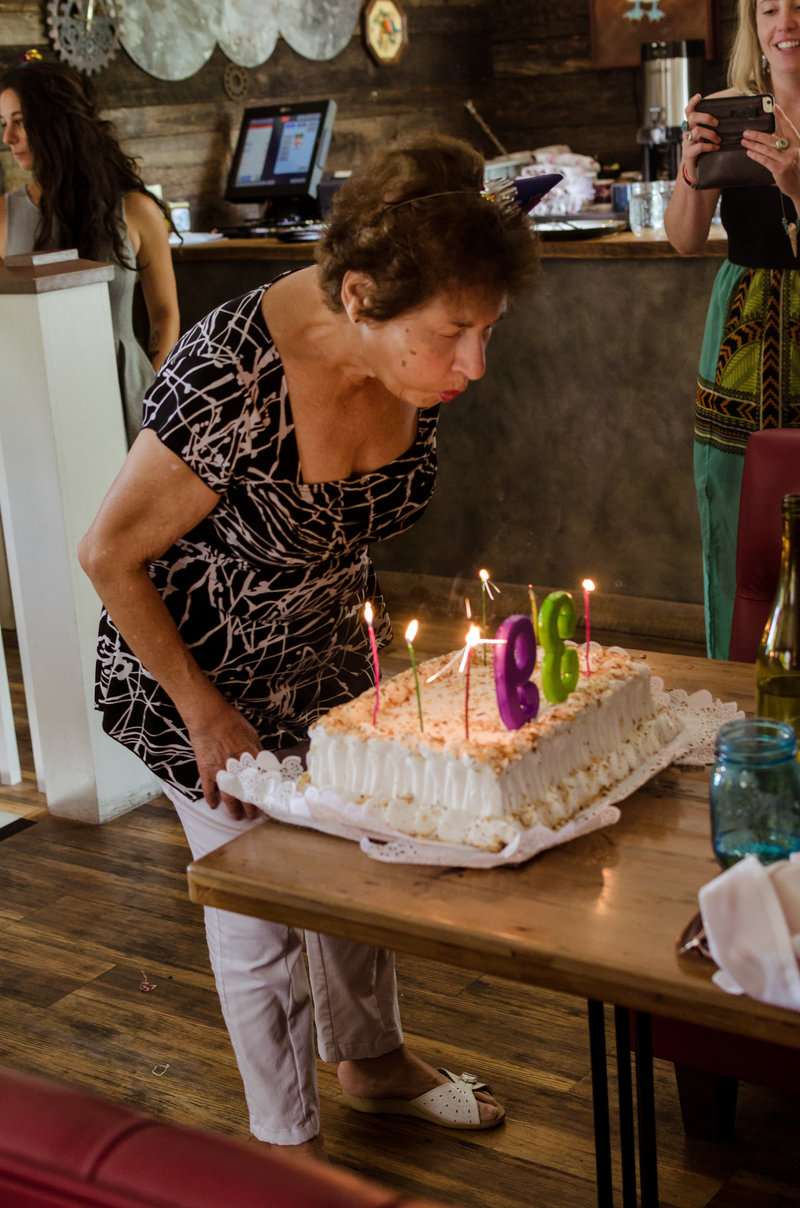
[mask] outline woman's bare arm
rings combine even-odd
[[[113,621],[132,650],[173,701],[185,724],[197,759],[205,799],[213,809],[222,800],[234,818],[257,816],[257,810],[218,793],[215,776],[230,757],[238,758],[245,751],[255,755],[263,747],[257,733],[237,709],[229,704],[205,675],[183,641],[148,572],[148,565],[211,512],[220,498],[148,429],[139,434],[120,472],[109,491],[92,526],[80,543],[79,559]]]
[[[177,290],[167,227],[164,216],[152,198],[135,191],[125,197],[125,219],[135,254],[149,322],[148,353],[154,369],[158,370],[179,336],[180,324]]]
[[[668,239],[677,252],[684,255],[699,252],[706,243],[719,194],[715,189],[694,189],[686,180],[697,181],[697,159],[703,154],[713,154],[719,143],[719,137],[713,129],[698,132],[697,128],[701,123],[716,127],[717,119],[702,113],[702,97],[697,94],[690,99],[685,112],[692,140],[683,139],[681,163],[672,196],[665,215],[664,225]]]

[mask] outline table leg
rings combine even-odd
[[[626,1008],[615,1007],[616,1060],[618,1081],[618,1094],[623,1206],[636,1205],[636,1156],[633,1101],[633,1088],[631,1068],[631,1034],[630,1013]]]
[[[657,1156],[651,1020],[649,1014],[637,1011],[633,1013],[636,1054],[637,1107],[639,1135],[639,1160],[642,1208],[658,1208]]]
[[[611,1151],[606,1049],[604,1004],[594,1000],[587,1000],[588,1013],[596,1164],[597,1200],[598,1208],[613,1208],[614,1203],[611,1164]]]

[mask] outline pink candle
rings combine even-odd
[[[591,675],[589,656],[590,636],[590,606],[589,601],[591,592],[595,590],[595,584],[592,580],[587,578],[582,581],[582,586],[584,590],[586,645],[586,672],[587,676]]]
[[[373,713],[373,726],[376,725],[379,706],[379,693],[380,671],[377,645],[374,631],[373,618],[373,610],[370,602],[365,603],[364,612],[364,616],[367,624],[373,660],[375,687],[375,699]]]

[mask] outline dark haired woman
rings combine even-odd
[[[764,186],[723,188],[720,213],[728,238],[728,255],[717,274],[712,293],[701,352],[695,413],[694,470],[702,532],[707,646],[710,658],[728,658],[736,582],[736,544],[744,455],[750,433],[765,427],[800,427],[800,341],[798,337],[800,290],[797,225],[800,208],[800,4],[795,0],[739,0],[737,30],[729,61],[728,88],[718,96],[771,93],[775,101],[775,133],[747,132],[742,142],[750,158],[770,172],[773,181]],[[696,188],[698,160],[718,150],[717,118],[704,114],[702,98],[697,94],[687,104],[681,168],[665,219],[666,234],[681,254],[695,254],[705,245],[720,190]]]
[[[508,301],[533,277],[537,251],[525,217],[482,198],[482,157],[459,141],[433,136],[382,154],[341,188],[316,266],[302,268],[215,310],[179,341],[147,396],[144,427],[81,548],[81,560],[105,605],[100,635],[98,700],[107,732],[137,753],[162,780],[197,858],[255,823],[256,809],[217,792],[216,775],[229,758],[267,748],[282,753],[305,741],[309,725],[324,711],[370,686],[370,649],[362,619],[365,600],[373,601],[379,642],[391,637],[366,545],[405,530],[421,516],[434,486],[437,405],[453,399],[484,372],[486,344]],[[264,1141],[322,1152],[310,999],[300,931],[209,909],[206,922],[212,965],[248,1100],[252,1134]],[[338,1062],[341,1087],[360,1110],[402,1111],[452,1127],[484,1128],[500,1123],[503,1113],[481,1084],[443,1075],[406,1051],[400,1030],[392,953],[309,933],[306,940],[319,1050],[324,1060]]]
[[[32,61],[6,71],[0,78],[0,130],[19,167],[32,175],[29,183],[0,198],[0,257],[34,251],[76,247],[83,258],[113,262],[116,272],[109,286],[112,321],[127,436],[129,445],[140,431],[143,395],[179,334],[179,312],[165,213],[157,200],[147,191],[132,159],[123,152],[111,125],[100,116],[92,83],[64,64]],[[135,337],[132,321],[133,294],[138,269],[149,322],[148,358]]]

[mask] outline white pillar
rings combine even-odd
[[[77,543],[88,528],[127,452],[118,382],[107,284],[114,268],[78,259],[75,251],[8,257],[0,272],[0,501],[37,778],[51,813],[89,822],[103,822],[158,794],[158,782],[136,757],[104,734],[93,706],[95,651],[100,602],[77,561]]]

